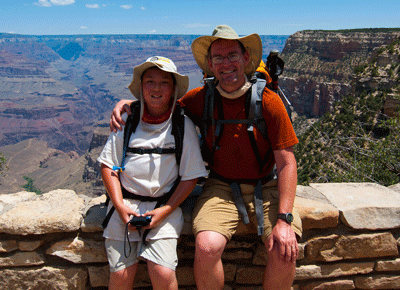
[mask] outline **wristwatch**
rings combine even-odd
[[[289,224],[291,224],[292,223],[294,219],[292,214],[290,213],[282,213],[278,214],[277,218],[280,219],[282,219],[283,220]]]

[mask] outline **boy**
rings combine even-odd
[[[175,271],[177,263],[177,241],[183,226],[182,212],[179,206],[194,188],[199,178],[207,175],[200,151],[198,135],[191,120],[185,116],[182,152],[179,167],[174,154],[163,154],[155,153],[143,154],[139,153],[127,154],[124,164],[122,164],[124,131],[112,132],[98,160],[102,165],[102,178],[111,201],[118,214],[113,214],[104,232],[110,269],[109,289],[132,289],[140,257],[146,260],[153,289],[178,289]],[[135,132],[130,138],[129,147],[145,149],[173,148],[177,145],[172,134],[172,116],[176,108],[176,101],[186,93],[188,86],[188,77],[178,73],[174,64],[170,59],[163,57],[152,57],[134,68],[133,80],[129,87],[132,93],[140,102],[140,121]],[[151,217],[151,222],[141,229],[136,228],[128,223],[132,217]],[[171,190],[172,195],[164,205],[155,209],[156,202]],[[125,257],[125,227],[129,228],[130,253]],[[151,229],[144,242],[142,230]],[[118,167],[126,167],[122,172],[116,172]],[[124,120],[128,117],[125,113]]]

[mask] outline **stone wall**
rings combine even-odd
[[[296,276],[293,288],[298,290],[321,289],[337,290],[350,289],[400,289],[400,258],[399,254],[400,232],[400,184],[386,188],[375,184],[367,183],[355,184],[312,184],[308,186],[298,186],[296,201],[303,223],[304,233],[300,243],[301,254],[298,258]],[[100,224],[105,211],[104,196],[93,198],[77,194],[70,190],[55,190],[39,196],[32,193],[22,192],[0,196],[0,289],[83,289],[106,289],[109,271]],[[261,289],[261,277],[267,259],[265,249],[255,233],[255,229],[241,225],[237,233],[229,243],[223,257],[226,285],[225,289]],[[194,239],[190,229],[190,209],[197,196],[196,190],[185,202],[183,207],[186,222],[184,232],[178,245],[179,259],[177,274],[180,289],[196,289],[193,275]],[[140,264],[135,289],[151,289],[145,264]]]

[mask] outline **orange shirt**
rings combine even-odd
[[[221,140],[219,144],[220,149],[215,151],[214,156],[214,161],[211,168],[218,174],[226,178],[233,179],[258,179],[267,175],[272,169],[275,163],[274,157],[272,152],[265,156],[270,148],[273,150],[282,149],[295,145],[298,141],[291,123],[285,108],[279,96],[267,89],[264,89],[262,104],[263,106],[263,115],[266,122],[268,133],[268,140],[265,140],[258,129],[255,129],[255,137],[259,151],[261,156],[267,159],[266,165],[261,173],[259,171],[259,166],[252,148],[245,124],[225,124]],[[206,90],[203,86],[190,91],[178,101],[189,112],[188,114],[196,125],[200,127],[204,104],[204,99]],[[245,109],[246,93],[237,99],[233,100],[222,97],[223,110],[225,119],[246,119]],[[206,141],[208,148],[212,149],[213,135],[213,130],[210,126],[207,131]],[[214,110],[215,118],[218,119],[218,111],[216,107]],[[207,162],[208,156],[203,156]],[[220,93],[215,91],[216,95]]]

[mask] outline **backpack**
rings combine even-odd
[[[184,114],[183,110],[180,106],[176,105],[172,117],[172,134],[175,140],[175,148],[159,148],[159,147],[150,149],[140,148],[133,148],[129,147],[130,136],[135,133],[137,127],[140,121],[140,112],[141,102],[137,101],[132,103],[130,107],[132,114],[128,116],[124,130],[123,147],[123,154],[121,164],[120,166],[113,166],[112,170],[120,172],[125,170],[124,164],[127,152],[138,154],[150,154],[154,153],[159,154],[175,154],[177,164],[179,168],[183,149],[184,127]],[[178,185],[181,178],[178,174],[178,177],[175,181],[173,186],[169,192],[160,197],[156,198],[144,197],[128,192],[121,186],[123,197],[136,199],[144,201],[157,201],[155,208],[168,201]],[[112,207],[106,216],[102,224],[102,229],[106,228],[111,217],[115,210],[115,207]],[[110,199],[109,195],[104,206],[108,206]],[[144,240],[149,230],[146,230],[143,237]]]
[[[283,73],[284,67],[284,61],[277,55],[279,54],[278,50],[271,50],[268,56],[265,64],[262,60],[259,66],[254,74],[257,78],[261,78],[266,80],[268,88],[279,95],[281,99],[285,106],[287,112],[291,120],[292,114],[292,105],[278,85],[278,80],[279,76]]]
[[[258,128],[264,138],[268,140],[267,126],[262,114],[262,96],[266,83],[265,79],[260,78],[253,76],[250,81],[252,85],[248,92],[251,96],[246,99],[246,113],[247,119],[237,119],[225,120],[223,116],[223,110],[221,98],[215,98],[215,85],[214,78],[209,78],[205,79],[206,90],[205,99],[205,104],[202,117],[200,131],[201,132],[202,144],[205,144],[205,138],[207,135],[209,125],[216,126],[211,152],[208,151],[211,157],[209,161],[212,163],[214,151],[220,149],[219,144],[222,137],[225,124],[246,124],[248,134],[252,148],[258,162],[260,173],[267,162],[261,157],[261,156],[257,147],[254,135],[254,125]],[[216,104],[218,111],[218,120],[214,119],[214,111]],[[202,146],[202,151],[207,150],[206,146]]]

